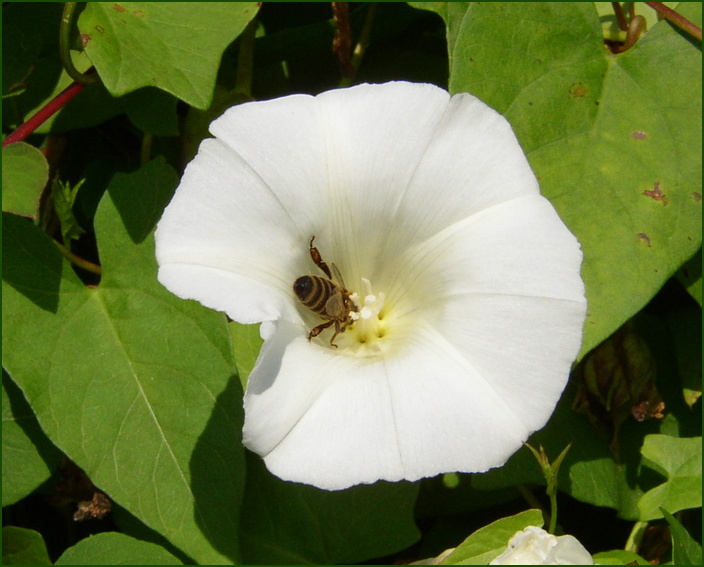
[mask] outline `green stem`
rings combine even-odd
[[[628,539],[624,548],[626,551],[630,551],[634,553],[637,553],[648,525],[648,522],[642,521],[637,521],[634,525],[628,537]]]
[[[548,491],[548,495],[550,500],[550,519],[548,529],[547,528],[548,533],[553,534],[555,533],[557,521],[558,512],[557,495],[557,491],[556,490],[552,491]]]
[[[93,66],[84,74],[77,70],[73,64],[70,52],[70,45],[73,16],[77,2],[66,2],[63,11],[60,27],[59,49],[63,66],[68,75],[77,83],[85,85],[97,82],[99,78]]]
[[[21,95],[22,94],[26,91],[26,87],[22,87],[21,89],[13,91],[7,93],[2,95],[2,100],[4,100]]]
[[[54,239],[53,241],[62,255],[70,262],[76,266],[97,275],[101,275],[102,271],[100,266],[84,259],[78,256],[72,252],[66,247]]]

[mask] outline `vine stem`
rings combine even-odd
[[[622,31],[626,31],[628,27],[623,10],[619,2],[611,2],[619,27]]]
[[[333,18],[337,32],[333,42],[333,52],[337,55],[344,79],[355,75],[355,69],[352,65],[350,58],[351,40],[351,31],[349,19],[349,9],[348,2],[332,2]]]
[[[700,41],[702,40],[702,32],[701,28],[697,26],[667,6],[660,2],[644,2],[649,6],[658,12],[663,17],[681,29],[695,37]]]
[[[82,73],[76,69],[73,63],[70,52],[71,27],[74,13],[77,2],[66,2],[64,8],[60,28],[59,51],[63,66],[68,75],[77,83],[90,84],[99,81],[97,73],[93,72],[93,66],[86,73]]]
[[[628,537],[624,550],[633,552],[637,553],[644,535],[645,531],[648,526],[648,522],[642,521],[637,521],[634,525]]]
[[[78,256],[72,252],[66,247],[57,241],[52,239],[52,240],[60,252],[68,261],[77,266],[97,275],[101,275],[102,271],[101,267],[94,263],[84,259]]]
[[[348,87],[352,85],[356,74],[360,66],[370,39],[371,32],[376,14],[378,2],[372,2],[367,12],[362,30],[358,41],[353,52],[351,60],[351,65],[354,72],[351,76],[343,77],[340,83],[339,87]]]
[[[68,103],[72,99],[83,90],[86,85],[74,82],[58,95],[38,111],[34,115],[6,137],[1,146],[5,147],[10,144],[24,140],[55,113]]]

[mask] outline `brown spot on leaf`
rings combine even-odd
[[[95,28],[99,33],[104,33],[104,31],[105,31],[103,27],[99,25],[96,25]]]
[[[643,233],[638,233],[638,238],[642,241],[649,247],[651,247],[651,243],[650,239],[647,234]]]
[[[140,10],[136,10],[134,13],[135,16],[139,17],[143,17],[144,15],[144,13]]]
[[[640,131],[635,131],[631,132],[631,138],[635,140],[647,140],[649,137],[646,132]]]
[[[83,48],[84,47],[85,48],[90,40],[91,40],[91,36],[87,34],[83,33],[81,33],[80,36]]]
[[[700,202],[702,198],[702,196],[700,193],[694,192],[692,194],[692,199],[696,202]]]
[[[569,90],[571,98],[581,98],[585,97],[588,93],[589,89],[587,85],[583,83],[575,83],[571,85]]]
[[[114,4],[113,7],[113,9],[121,13],[127,12],[128,10],[120,5],[118,4]]]
[[[665,207],[669,202],[667,199],[665,194],[661,191],[660,187],[660,183],[656,181],[652,190],[645,190],[642,194],[652,198],[655,202],[656,201],[662,202]]]

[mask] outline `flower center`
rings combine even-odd
[[[354,323],[340,338],[344,337],[344,347],[351,349],[357,354],[370,355],[380,352],[382,344],[380,340],[387,334],[387,323],[384,319],[384,310],[385,295],[383,292],[373,293],[371,283],[368,279],[362,277],[362,294],[354,292],[349,296],[357,311],[350,312],[350,316]]]

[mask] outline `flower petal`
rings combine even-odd
[[[407,247],[393,273],[388,275],[383,283],[387,290],[387,295],[402,304],[407,296],[416,300],[407,302],[406,308],[432,310],[447,297],[463,294],[485,293],[555,298],[584,302],[584,286],[579,274],[582,256],[578,241],[567,229],[549,202],[540,195],[529,195],[496,205],[455,223],[417,245]]]
[[[419,246],[411,248],[389,296],[410,307],[404,317],[426,319],[484,376],[527,429],[533,431],[543,426],[550,415],[566,383],[571,365],[579,350],[586,305],[584,286],[578,272],[582,255],[577,241],[564,226],[548,201],[537,194],[496,205],[451,226]]]
[[[159,280],[181,297],[194,298],[245,323],[261,321],[265,342],[245,393],[244,444],[264,457],[270,470],[283,478],[334,490],[378,480],[416,479],[449,471],[478,472],[503,464],[531,432],[544,424],[558,399],[579,346],[585,305],[579,245],[538,190],[537,182],[506,119],[470,95],[450,96],[433,85],[390,83],[332,91],[313,97],[301,95],[233,107],[210,126],[217,139],[204,141],[156,232]],[[320,339],[306,340],[312,325],[326,319],[301,305],[291,287],[297,276],[319,274],[307,248],[312,235],[324,260],[339,267],[350,290],[372,306],[343,337],[338,351]]]
[[[204,140],[197,157],[187,168],[177,191],[158,225],[155,236],[160,282],[180,297],[197,300],[205,305],[225,312],[232,318],[244,323],[260,322],[281,316],[298,317],[291,304],[291,279],[288,274],[298,272],[302,256],[291,216],[272,196],[256,175],[218,140]]]
[[[353,262],[360,257],[359,250],[378,250],[388,238],[392,229],[391,216],[411,178],[414,165],[420,161],[449,101],[448,93],[433,85],[393,82],[380,85],[361,85],[346,89],[328,91],[315,97],[295,96],[233,107],[211,125],[212,132],[244,160],[272,191],[280,203],[294,218],[302,241],[314,235],[324,257],[335,258],[342,272],[357,280],[370,267]],[[360,230],[360,225],[375,226],[376,230]]]
[[[334,490],[378,480],[414,480],[448,471],[479,472],[500,465],[517,449],[529,433],[498,393],[456,350],[448,341],[429,326],[418,330],[395,356],[370,362],[360,368],[360,361],[306,341],[290,327],[279,329],[265,344],[257,368],[252,372],[245,397],[244,444],[264,457],[268,469],[283,478]]]
[[[519,197],[539,194],[538,183],[508,121],[477,98],[467,93],[459,93],[452,97],[421,160],[415,167],[412,178],[392,221],[394,228],[391,241],[387,245],[386,250],[403,249],[403,241],[420,242],[458,221],[497,204]]]
[[[326,92],[316,97],[298,95],[232,107],[210,126],[217,139],[204,141],[196,158],[189,164],[176,194],[160,222],[156,235],[160,282],[180,296],[201,301],[204,305],[224,311],[233,319],[247,323],[283,317],[296,318],[291,285],[296,278],[315,269],[308,256],[308,241],[313,234],[324,258],[333,258],[351,281],[357,281],[369,267],[356,262],[358,250],[379,250],[391,229],[388,219],[413,171],[405,165],[419,161],[449,100],[448,93],[434,86],[398,82]],[[360,222],[382,228],[374,231],[359,230]]]

